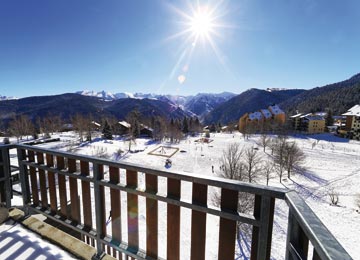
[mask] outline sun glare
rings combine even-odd
[[[225,39],[222,30],[231,27],[220,20],[228,13],[228,11],[224,2],[227,0],[217,0],[210,4],[210,1],[202,1],[206,4],[202,4],[200,0],[195,1],[191,0],[185,0],[186,5],[179,8],[173,5],[169,4],[169,7],[181,18],[176,22],[182,29],[166,39],[166,41],[177,39],[181,39],[179,47],[176,51],[178,58],[168,77],[161,86],[160,89],[173,79],[177,79],[178,83],[182,85],[191,80],[189,77],[189,72],[193,55],[199,44],[205,48],[212,48],[214,56],[215,56],[223,67],[226,67],[224,56],[216,43],[216,38]]]
[[[212,19],[210,13],[206,11],[197,11],[199,12],[195,13],[191,20],[190,25],[190,30],[197,36],[205,36],[209,34],[213,28]]]

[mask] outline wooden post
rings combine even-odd
[[[70,194],[71,208],[71,214],[70,212],[71,220],[76,223],[80,223],[81,222],[80,217],[80,208],[78,196],[78,190],[77,179],[73,177],[69,177]],[[77,160],[68,158],[68,171],[71,173],[76,172],[76,161]]]
[[[167,204],[167,259],[174,260],[180,260],[180,207],[176,205]],[[181,180],[172,179],[168,178],[168,197],[173,199],[180,200],[181,185]]]
[[[117,189],[110,188],[111,211],[112,233],[112,239],[116,241],[117,245],[118,244],[122,241],[121,226],[121,203],[120,190],[115,190]],[[119,168],[111,167],[112,166],[109,167],[110,181],[111,183],[118,184],[120,181],[120,177]],[[113,250],[113,257],[116,257],[116,250]],[[122,254],[119,252],[120,259],[122,259]]]
[[[50,202],[50,206],[51,212],[55,214],[57,210],[57,203],[56,184],[54,172],[48,171],[48,176],[49,190]],[[50,154],[46,154],[46,164],[48,167],[52,167],[54,166],[53,155]]]
[[[157,200],[146,198],[146,217],[147,237],[146,244],[147,252],[147,256],[157,259],[158,257],[158,204]],[[157,176],[149,174],[145,174],[146,182],[146,191],[155,195],[158,191],[158,183]]]
[[[138,234],[138,196],[134,194],[127,193],[127,207],[128,213],[127,211],[128,223],[128,242],[130,249],[135,254],[138,250],[139,239]],[[126,170],[127,187],[135,189],[137,188],[137,173],[136,171]]]
[[[236,221],[223,218],[220,218],[219,242],[218,255],[218,259],[234,259],[235,253],[236,229]],[[221,191],[221,211],[237,211],[238,197],[238,193],[237,191],[225,189],[223,188]]]
[[[59,174],[58,177],[59,192],[60,200],[60,214],[63,216],[61,217],[69,218],[67,208],[67,195],[66,180],[65,176]],[[63,170],[65,165],[64,162],[64,157],[58,156],[57,157],[57,169],[59,170]]]
[[[197,211],[192,209],[191,228],[191,259],[193,260],[200,259],[198,260],[205,259],[206,232],[206,213]],[[198,184],[193,182],[192,193],[192,203],[196,205],[207,206],[207,185]]]
[[[81,181],[82,193],[82,201],[83,209],[84,223],[85,227],[89,229],[92,229],[92,211],[91,196],[90,183],[86,181]],[[80,161],[80,166],[81,174],[85,176],[89,176],[89,162]],[[86,243],[90,244],[90,237],[86,236]],[[95,241],[91,241],[93,246]]]
[[[47,185],[46,180],[45,171],[41,169],[39,169],[39,178],[40,188],[41,200],[41,204],[43,208],[48,208],[48,202],[47,189]],[[44,156],[42,152],[37,152],[37,160],[38,164],[43,165],[44,163]]]

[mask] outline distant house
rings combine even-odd
[[[148,137],[152,138],[153,136],[153,129],[145,125],[141,124],[140,125],[141,129],[140,130],[140,136],[144,137]]]
[[[285,118],[286,120],[285,114],[280,108],[278,105],[273,105],[271,106],[270,106],[266,109],[261,109],[258,111],[247,113],[240,117],[239,122],[239,131],[242,132],[248,127],[252,128],[259,129],[263,128],[266,124],[278,124],[283,125],[285,122]]]
[[[101,127],[101,124],[95,121],[92,121],[91,124],[93,129],[97,131],[99,131]]]
[[[290,117],[292,124],[293,130],[304,133],[312,134],[317,133],[323,133],[325,130],[325,120],[322,116],[309,113],[310,114],[303,114],[299,113]]]
[[[356,105],[351,108],[345,113],[342,115],[347,117],[346,118],[345,130],[347,133],[347,137],[349,137],[351,139],[355,139],[360,140],[360,105]]]
[[[124,135],[129,134],[129,133],[131,126],[128,122],[124,121],[119,121],[116,125],[115,130],[116,134],[120,135]]]

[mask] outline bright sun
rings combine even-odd
[[[197,11],[193,16],[190,21],[190,30],[197,36],[208,36],[208,34],[212,31],[214,26],[212,22],[212,18],[209,12],[205,11]]]

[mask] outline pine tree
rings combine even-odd
[[[111,128],[107,121],[105,121],[104,126],[102,133],[103,134],[103,138],[110,140],[112,140],[113,139],[112,134]]]
[[[184,134],[185,132],[185,134],[189,132],[189,130],[188,121],[186,117],[184,117],[183,121],[182,130]]]
[[[334,123],[333,115],[332,110],[329,110],[326,115],[325,120],[326,127],[327,126],[332,126]]]

